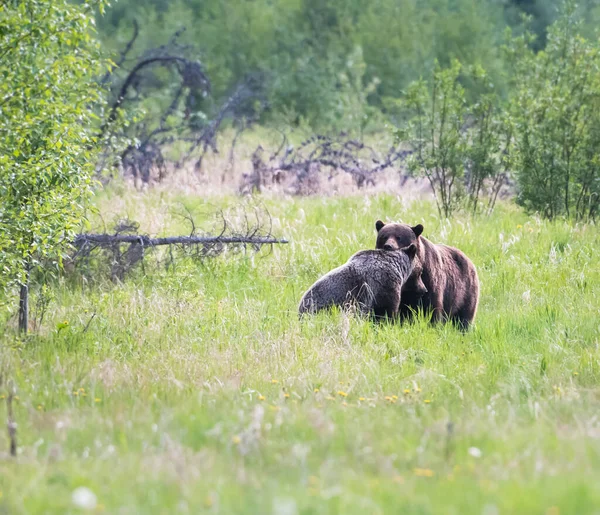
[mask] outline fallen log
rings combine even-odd
[[[180,244],[184,245],[205,244],[241,244],[256,245],[287,244],[288,240],[269,237],[235,236],[177,236],[157,238],[152,238],[146,235],[116,234],[80,234],[75,237],[74,245],[77,247],[90,243],[102,246],[110,246],[121,243],[139,244],[145,247]]]
[[[76,267],[81,264],[84,270],[93,256],[105,256],[110,267],[110,274],[113,281],[122,280],[127,272],[138,264],[144,267],[145,257],[152,253],[159,260],[165,259],[167,269],[175,263],[174,250],[183,256],[202,260],[227,252],[245,251],[249,248],[256,252],[265,246],[272,248],[273,244],[286,244],[289,240],[277,238],[272,234],[271,216],[265,211],[255,210],[254,217],[248,217],[245,210],[234,215],[241,218],[243,226],[235,229],[222,212],[217,215],[219,229],[212,233],[197,233],[195,221],[188,209],[184,207],[185,214],[180,215],[190,223],[191,229],[189,235],[157,237],[139,233],[139,223],[128,219],[121,219],[115,224],[114,232],[94,233],[83,233],[76,235],[72,242],[74,251],[66,262]],[[166,252],[158,251],[162,245]]]

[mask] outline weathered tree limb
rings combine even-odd
[[[243,236],[206,236],[202,237],[192,236],[178,236],[158,238],[152,238],[146,235],[110,234],[78,234],[75,239],[74,244],[76,247],[88,243],[95,244],[101,246],[109,246],[120,243],[140,244],[147,247],[178,244],[187,245],[214,243],[221,244],[245,244],[256,245],[287,244],[288,240],[269,237]]]
[[[150,57],[139,62],[136,65],[131,71],[123,83],[118,94],[116,99],[111,107],[107,121],[101,129],[101,134],[103,135],[110,124],[115,121],[117,111],[124,101],[126,97],[127,91],[133,82],[140,70],[152,64],[158,63],[164,66],[174,63],[186,64],[190,61],[182,57],[174,55],[168,55],[164,56],[158,56]]]
[[[125,48],[121,51],[119,60],[115,64],[114,68],[107,71],[100,81],[100,84],[106,84],[112,75],[113,69],[117,69],[121,67],[124,63],[131,49],[139,34],[139,26],[137,20],[133,18],[133,27],[134,31],[132,36],[126,45]]]
[[[254,190],[261,191],[263,187],[280,182],[285,176],[294,182],[291,188],[297,194],[306,194],[313,191],[315,177],[324,169],[329,171],[329,180],[338,170],[351,176],[358,188],[375,184],[378,173],[401,164],[410,152],[393,145],[385,155],[380,155],[371,147],[359,141],[349,139],[344,132],[336,138],[320,135],[316,135],[302,142],[297,149],[290,145],[286,145],[287,140],[285,134],[282,142],[274,154],[267,160],[262,157],[263,149],[259,145],[252,157],[253,173],[244,175],[240,190],[244,193]]]
[[[258,72],[251,74],[235,87],[229,96],[222,101],[203,101],[211,92],[211,81],[198,57],[201,53],[192,46],[179,44],[178,40],[184,29],[178,30],[167,44],[146,50],[140,55],[131,57],[140,32],[139,24],[134,20],[133,33],[112,69],[99,81],[110,85],[112,99],[99,129],[99,136],[105,139],[107,161],[113,160],[113,164],[122,166],[123,172],[147,183],[157,174],[159,183],[167,171],[167,164],[170,160],[165,155],[165,150],[177,143],[180,150],[180,158],[171,162],[179,169],[193,160],[195,171],[201,169],[204,156],[210,151],[218,154],[217,135],[224,120],[231,117],[238,126],[238,133],[250,126],[267,105],[263,89],[264,75]],[[142,116],[141,120],[118,122],[120,110],[126,106],[134,106],[158,93],[161,113]],[[130,140],[124,149],[113,148],[111,134],[123,136]],[[172,79],[165,80],[154,72],[160,67],[169,70]],[[163,107],[162,98],[165,92],[171,99],[170,105]],[[123,66],[127,61],[130,65],[127,70]]]
[[[232,226],[223,212],[217,212],[217,222],[222,221],[222,228],[217,224],[210,233],[197,234],[195,221],[189,208],[183,204],[183,213],[178,213],[190,223],[191,229],[190,235],[155,238],[145,234],[139,234],[139,223],[126,219],[117,220],[113,233],[85,233],[77,235],[73,241],[74,251],[67,261],[70,269],[85,270],[92,256],[105,257],[99,261],[108,264],[112,281],[120,281],[124,279],[125,274],[139,264],[144,268],[145,258],[151,254],[159,261],[167,256],[173,264],[173,250],[175,249],[184,257],[201,260],[219,255],[224,252],[234,252],[252,250],[258,252],[265,246],[271,247],[275,244],[286,244],[288,240],[275,238],[272,233],[272,220],[267,210],[253,209],[255,221],[249,217],[245,209],[241,213],[237,209],[234,214],[238,223],[238,228]],[[166,252],[159,252],[159,246],[167,247]]]

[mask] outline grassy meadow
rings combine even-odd
[[[247,210],[263,205],[272,216],[274,234],[291,241],[257,253],[225,254],[203,262],[180,258],[168,269],[151,257],[118,285],[100,273],[94,279],[68,275],[50,284],[54,299],[39,333],[20,341],[9,326],[1,340],[2,397],[11,381],[17,391],[14,405],[19,450],[16,460],[9,457],[5,402],[0,405],[0,514],[80,512],[71,497],[77,487],[88,487],[96,497],[89,511],[108,514],[171,513],[258,513],[287,515],[320,513],[485,514],[583,514],[600,512],[600,256],[600,232],[596,226],[544,221],[503,203],[491,217],[460,215],[450,221],[440,221],[432,203],[381,195],[309,198],[268,197],[245,201]],[[481,300],[475,328],[465,335],[449,327],[431,328],[423,319],[407,325],[376,324],[335,311],[299,322],[296,309],[302,293],[319,277],[361,249],[374,247],[376,218],[425,224],[424,235],[433,241],[458,246],[474,260],[481,280]],[[140,222],[142,231],[160,235],[189,234],[189,225],[172,208],[183,203],[207,227],[216,208],[233,209],[242,201],[235,197],[202,198],[152,190],[144,194],[112,189],[97,196],[94,225],[125,215]]]

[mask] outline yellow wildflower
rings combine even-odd
[[[37,410],[42,410],[42,405],[38,405],[37,408]]]
[[[411,390],[407,388],[405,389],[404,390],[404,394],[410,394],[411,392]]]
[[[97,403],[101,402],[101,399],[97,397],[93,400]]]
[[[261,395],[259,395],[258,398],[260,401],[264,401],[265,400],[265,396]]]
[[[271,382],[273,384],[278,384],[279,382],[278,380],[274,379],[272,379]]]
[[[338,395],[343,397],[347,397],[348,394],[345,392],[340,390],[340,391],[337,392]]]
[[[290,397],[290,394],[288,393],[284,393],[284,398],[286,398],[286,399]]]
[[[365,397],[359,397],[359,401],[365,401]]]
[[[428,404],[432,402],[431,401],[430,399],[426,399],[425,398],[424,403]]]
[[[314,393],[318,393],[320,391],[319,388],[315,388],[314,391]]]
[[[433,470],[429,469],[415,468],[414,470],[414,474],[419,477],[433,477],[435,473],[434,472]]]
[[[237,435],[236,435],[232,437],[232,444],[233,442],[236,446],[237,445],[241,443],[241,438]]]

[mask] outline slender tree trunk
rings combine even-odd
[[[26,334],[28,331],[29,300],[29,279],[30,275],[29,266],[27,266],[25,272],[25,277],[24,282],[20,285],[19,308],[19,314],[18,319],[20,332]]]

